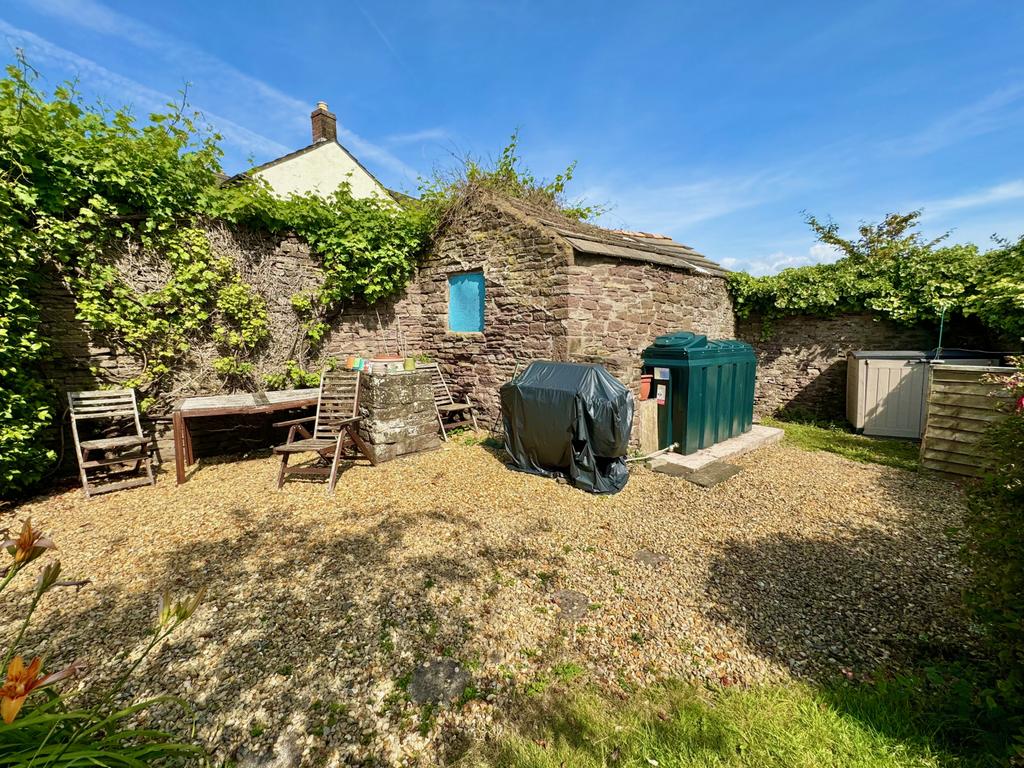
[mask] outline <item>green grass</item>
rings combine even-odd
[[[454,764],[482,768],[604,768],[614,766],[625,768],[681,768],[721,766],[836,768],[972,767],[998,764],[980,752],[964,753],[939,740],[944,733],[968,741],[941,716],[921,712],[916,689],[908,683],[886,686],[841,683],[823,690],[800,684],[742,690],[734,688],[706,690],[678,683],[636,694],[624,702],[597,695],[591,691],[548,693],[524,704],[510,724],[511,734],[497,743],[474,747]]]
[[[915,441],[869,437],[853,433],[841,425],[765,419],[763,423],[769,426],[783,428],[787,442],[808,451],[827,451],[855,461],[879,464],[917,472],[918,466],[919,444]]]

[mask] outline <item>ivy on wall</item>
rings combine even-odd
[[[294,232],[307,241],[318,258],[324,274],[324,280],[315,292],[294,294],[291,298],[292,307],[304,322],[308,341],[316,346],[328,328],[325,318],[347,301],[357,297],[370,303],[395,294],[404,287],[414,272],[417,256],[427,245],[433,224],[430,210],[425,207],[372,198],[353,198],[348,183],[343,183],[332,195],[325,197],[313,194],[291,196],[285,199],[275,197],[266,186],[252,180],[240,184],[209,188],[204,203],[205,211],[219,219],[275,233]]]
[[[1000,335],[1024,336],[1024,240],[1004,244],[984,254],[974,245],[942,245],[946,237],[926,241],[917,230],[921,211],[888,215],[881,224],[860,226],[857,239],[842,238],[834,221],[822,222],[811,216],[806,220],[820,242],[834,247],[841,256],[836,262],[788,269],[772,276],[754,277],[745,273],[730,274],[729,286],[739,318],[758,317],[769,333],[774,320],[796,315],[836,316],[843,313],[870,311],[902,324],[937,323],[941,315],[975,316]]]
[[[128,110],[85,106],[70,85],[46,94],[34,88],[34,73],[23,60],[0,80],[0,498],[26,488],[38,479],[55,457],[41,438],[55,417],[56,394],[47,390],[39,369],[47,350],[37,306],[38,280],[46,271],[55,272],[74,297],[78,318],[95,334],[141,361],[141,371],[130,381],[116,383],[141,389],[147,406],[162,392],[174,370],[197,344],[209,342],[218,350],[212,366],[227,384],[244,382],[252,373],[251,358],[269,336],[267,310],[261,297],[241,277],[230,260],[213,253],[201,224],[210,216],[304,235],[322,261],[325,281],[315,296],[307,297],[311,333],[323,333],[316,317],[349,298],[362,297],[372,301],[399,290],[409,278],[431,228],[423,212],[387,202],[354,200],[344,185],[330,200],[308,197],[280,201],[254,181],[220,188],[218,136],[203,132],[182,102],[140,126]],[[133,287],[120,271],[118,257],[128,248],[153,256],[167,278],[153,290]],[[281,374],[282,384],[308,379],[295,364]]]

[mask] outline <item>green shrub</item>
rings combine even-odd
[[[308,371],[303,368],[294,360],[287,360],[285,364],[284,370],[279,373],[265,374],[263,378],[265,386],[271,390],[297,389],[315,387],[319,385],[320,375],[318,371]],[[326,362],[327,366],[332,365],[333,359]]]
[[[968,605],[985,630],[986,638],[999,665],[996,680],[982,695],[982,701],[989,710],[998,710],[1016,734],[1018,750],[1024,755],[1024,357],[1015,358],[1020,372],[1006,378],[1005,386],[1018,398],[1010,415],[990,428],[986,438],[996,454],[996,464],[981,484],[969,493],[968,540],[965,552],[973,573],[973,581],[967,596]]]
[[[1012,336],[1024,335],[1024,239],[982,254],[975,245],[941,245],[945,237],[927,241],[916,231],[921,211],[888,215],[881,224],[860,226],[858,239],[841,238],[836,223],[808,216],[806,220],[820,242],[834,248],[841,257],[833,263],[786,269],[776,275],[756,277],[740,272],[730,274],[728,283],[739,318],[755,316],[763,321],[765,333],[770,333],[773,322],[781,318],[796,315],[833,316],[850,312],[871,312],[901,324],[938,323],[941,316],[976,317],[996,332]]]

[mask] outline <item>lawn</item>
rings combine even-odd
[[[452,441],[441,450],[379,465],[346,467],[334,498],[326,497],[322,483],[294,481],[275,491],[276,462],[265,456],[202,463],[182,487],[165,471],[156,485],[87,500],[72,486],[14,507],[11,520],[29,517],[55,540],[66,577],[92,579],[81,592],[44,603],[22,646],[27,653],[44,653],[50,668],[80,657],[98,678],[112,678],[123,668],[121,653],[146,643],[157,596],[166,587],[182,595],[206,586],[207,598],[190,622],[142,668],[128,693],[181,695],[194,709],[154,714],[157,722],[188,733],[210,753],[213,764],[426,765],[450,761],[465,750],[484,765],[547,765],[520,716],[537,709],[553,729],[581,705],[599,721],[592,731],[624,734],[619,756],[682,749],[675,764],[755,764],[775,755],[776,764],[846,764],[892,753],[893,764],[936,764],[940,752],[910,735],[862,721],[845,705],[813,695],[847,673],[861,680],[882,668],[898,671],[914,666],[925,647],[960,648],[968,632],[958,608],[965,572],[948,529],[960,522],[964,502],[959,488],[936,478],[783,445],[741,457],[742,473],[709,490],[637,465],[625,490],[613,496],[593,496],[549,480],[508,470],[495,446]],[[455,662],[463,674],[451,704],[419,701],[417,674]],[[11,633],[32,590],[26,586],[0,608],[0,624]],[[600,759],[600,747],[581,742],[565,765]],[[660,748],[648,734],[633,747],[625,741],[635,724],[646,722],[643,733],[667,734]],[[665,680],[680,681],[670,693],[649,693]],[[506,745],[500,754],[479,752],[483,743]],[[604,712],[596,702],[633,698]]]
[[[920,445],[917,441],[871,437],[853,433],[842,424],[786,421],[765,418],[763,424],[784,429],[786,441],[805,450],[830,452],[855,461],[878,464],[913,471],[918,469]]]
[[[870,685],[837,682],[819,689],[800,682],[749,689],[723,688],[711,690],[671,683],[651,688],[622,702],[583,689],[553,692],[543,700],[525,704],[503,737],[491,744],[474,746],[458,763],[469,768],[606,768],[611,765],[626,768],[689,768],[720,766],[759,768],[788,768],[792,766],[851,768],[926,768],[936,766],[982,766],[991,763],[981,751],[966,749],[952,737],[943,743],[940,737],[947,722],[915,705],[908,686],[891,686],[888,692]]]

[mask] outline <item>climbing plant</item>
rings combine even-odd
[[[20,225],[20,206],[15,187],[4,178],[0,178],[0,499],[9,491],[28,486],[54,458],[54,452],[44,445],[41,435],[53,418],[53,406],[37,376],[38,364],[46,350],[46,343],[40,332],[40,320],[37,307],[33,300],[35,275],[33,259],[26,247]],[[0,162],[7,160],[8,148],[0,141]]]
[[[819,241],[836,249],[841,256],[836,262],[788,269],[772,276],[756,277],[740,272],[730,274],[729,285],[739,317],[759,316],[769,326],[782,317],[797,315],[832,316],[846,312],[871,311],[900,323],[937,322],[941,314],[979,317],[985,323],[1001,333],[1014,334],[1024,331],[1021,313],[1024,308],[1024,248],[1020,242],[983,253],[974,245],[944,245],[946,237],[926,241],[917,230],[921,211],[889,215],[881,223],[861,225],[856,240],[841,237],[837,223],[808,216],[807,222]]]
[[[307,298],[311,334],[322,334],[324,314],[348,298],[378,299],[399,289],[410,275],[430,229],[423,212],[388,201],[356,201],[345,184],[327,201],[310,196],[281,201],[255,181],[219,187],[220,156],[217,136],[204,129],[183,101],[141,123],[129,110],[88,106],[70,84],[46,94],[35,87],[35,72],[21,59],[0,83],[0,497],[22,490],[37,480],[54,457],[42,437],[54,421],[56,396],[44,384],[40,367],[49,351],[38,313],[38,289],[44,280],[58,278],[74,297],[77,316],[89,331],[141,362],[137,375],[121,384],[140,388],[148,407],[168,384],[174,370],[202,345],[217,349],[211,367],[228,383],[243,383],[253,375],[253,357],[269,335],[265,301],[242,278],[230,259],[214,254],[203,227],[210,216],[278,231],[295,231],[307,238],[322,261],[324,277],[322,288]],[[125,253],[158,266],[161,279],[154,285],[137,285],[125,269]],[[281,377],[290,383],[303,377],[290,368]]]
[[[401,205],[391,198],[354,198],[348,183],[344,183],[331,195],[293,195],[284,199],[274,196],[268,187],[253,178],[237,184],[209,188],[204,201],[205,211],[219,219],[276,233],[295,232],[308,242],[321,263],[324,279],[316,291],[296,294],[291,297],[292,308],[304,320],[308,341],[318,343],[327,329],[324,319],[345,302],[355,298],[371,303],[398,292],[413,274],[418,256],[426,246],[432,227],[431,212],[427,207],[410,202]]]

